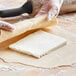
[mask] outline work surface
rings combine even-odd
[[[0,43],[0,57],[4,59],[9,62],[20,62],[26,64],[37,66],[42,67],[48,67],[46,68],[50,67],[54,67],[57,66],[70,64],[75,63],[76,63],[76,13],[72,13],[70,14],[62,15],[58,17],[59,21],[59,24],[56,26],[52,28],[48,27],[50,28],[42,29],[50,33],[52,33],[61,37],[65,38],[67,40],[67,44],[64,46],[55,50],[54,50],[47,55],[39,59],[37,59],[33,57],[23,54],[19,53],[9,49],[8,46],[10,44],[17,41],[18,40],[24,37],[25,37],[25,35],[29,34],[29,32],[25,33],[18,37],[2,43],[1,45]],[[21,4],[23,4],[22,0],[16,0],[16,4],[15,5],[15,1],[11,0],[7,0],[9,1],[8,5],[6,0],[1,0],[3,1],[0,0],[0,2],[3,2],[4,1],[4,3],[7,7],[7,5],[9,6],[11,5],[15,7],[18,2]],[[31,32],[33,32],[32,30]]]

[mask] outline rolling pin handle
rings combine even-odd
[[[11,17],[18,16],[24,13],[26,13],[31,14],[33,10],[32,2],[30,1],[29,1],[25,3],[22,7],[13,9],[5,10],[0,11],[0,17],[4,17],[3,18],[7,17]]]

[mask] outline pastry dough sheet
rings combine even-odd
[[[9,47],[12,49],[17,51],[20,52],[30,55],[34,56],[38,58],[39,58],[44,55],[53,50],[54,49],[55,49],[65,44],[66,44],[66,40],[65,39],[60,37],[46,32],[41,30],[40,30],[36,32],[35,32],[20,40],[15,43],[10,45]]]

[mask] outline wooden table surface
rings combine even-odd
[[[5,46],[3,43],[3,47],[1,44],[0,47],[0,57],[4,59],[9,62],[20,62],[26,64],[37,66],[44,67],[53,67],[57,66],[70,64],[75,63],[76,63],[76,13],[69,13],[71,14],[67,14],[58,16],[59,24],[51,29],[52,28],[48,28],[44,29],[46,31],[62,37],[66,39],[67,40],[67,44],[64,46],[53,51],[49,54],[39,59],[36,59],[32,57],[28,56],[27,55],[18,53],[13,51],[14,50],[10,50],[6,47],[9,45],[10,42],[11,44],[11,41],[7,44],[7,46]],[[0,0],[0,7],[1,5],[0,9],[5,8],[3,9],[7,9],[4,7],[8,6],[8,9],[11,5],[12,9],[14,7],[18,7],[20,3],[21,6],[25,1],[26,0],[14,0],[16,1],[12,0],[6,0],[8,1],[4,0]],[[17,38],[20,39],[24,37],[25,35],[24,34],[21,36]],[[17,41],[15,39],[13,40],[12,38],[12,43],[13,42]]]

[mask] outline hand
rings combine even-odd
[[[50,20],[55,17],[58,16],[61,5],[63,0],[26,0],[28,1],[32,1],[33,5],[33,9],[34,7],[33,11],[37,10],[38,10],[38,11],[35,16],[35,17],[45,14],[47,14],[47,19]],[[13,31],[14,28],[12,24],[2,21],[0,21],[0,29],[3,29],[9,31]],[[31,13],[33,14],[35,12]],[[61,2],[60,3],[60,1],[61,1]]]
[[[49,19],[50,21],[53,17],[57,17],[59,13],[60,8],[63,1],[64,0],[30,0],[33,2],[33,6],[34,10],[35,10],[39,9],[37,13],[36,12],[36,17],[40,15],[47,14],[48,21]]]

